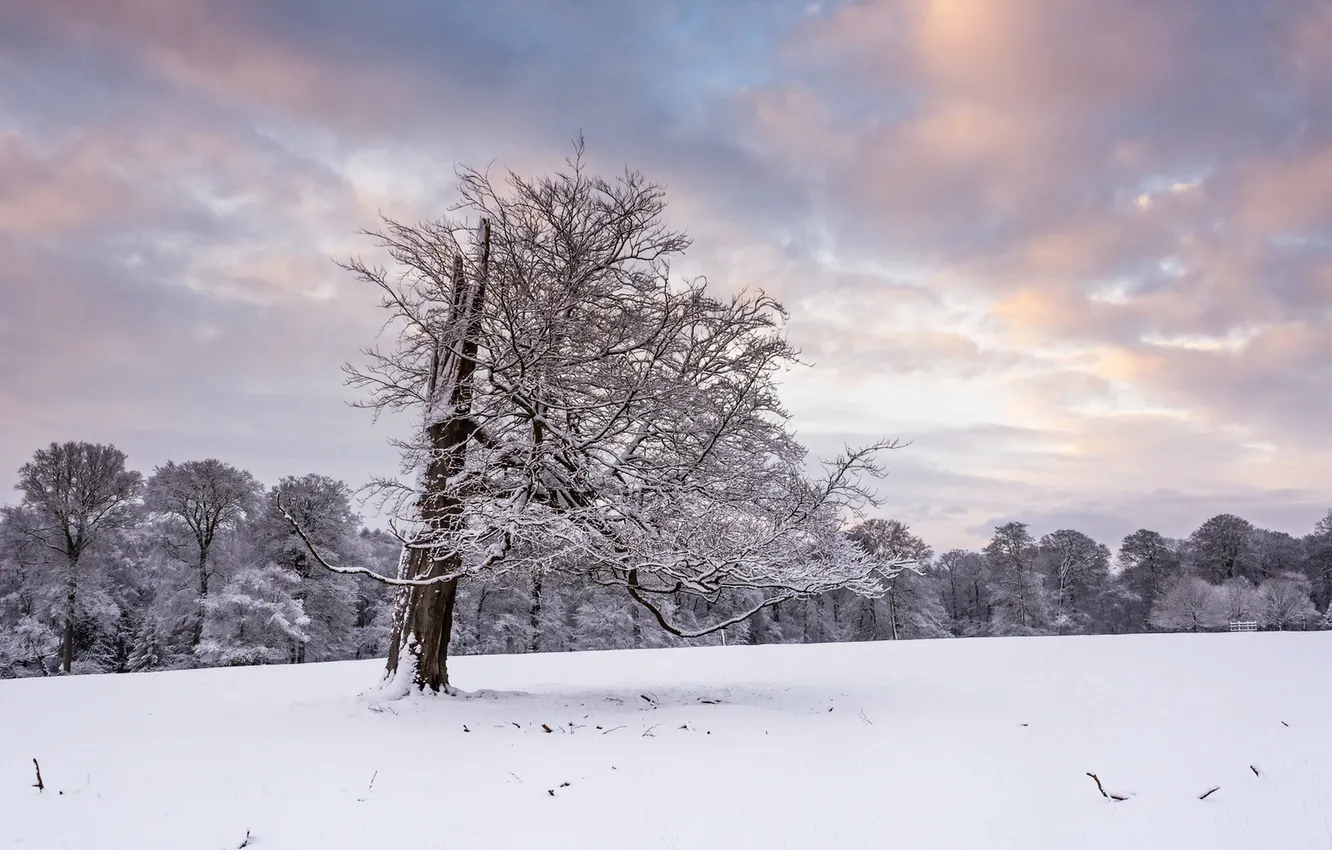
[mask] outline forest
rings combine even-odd
[[[319,474],[288,477],[267,488],[247,472],[217,459],[167,463],[145,474],[127,467],[127,457],[114,446],[71,442],[40,449],[19,471],[18,502],[0,511],[0,677],[312,662],[384,656],[393,620],[393,589],[369,577],[335,573],[317,563],[295,530],[298,526],[325,557],[347,569],[391,576],[398,571],[403,543],[385,530],[366,528],[354,508],[354,492],[344,483]],[[785,600],[715,633],[692,639],[667,633],[636,601],[586,580],[576,564],[475,577],[459,584],[451,653],[513,653],[731,643],[763,644],[1022,635],[1027,636],[1226,630],[1236,621],[1274,630],[1332,628],[1332,515],[1332,510],[1303,537],[1261,528],[1229,513],[1212,517],[1183,539],[1143,528],[1125,537],[1115,550],[1072,528],[1036,535],[1021,521],[999,524],[984,549],[935,551],[900,521],[872,517],[845,528],[848,539],[873,558],[913,566],[888,572],[878,597],[841,589]],[[695,595],[678,595],[659,604],[678,625],[710,621],[744,609],[744,595],[714,604]]]

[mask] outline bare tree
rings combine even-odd
[[[413,226],[388,220],[372,235],[393,261],[388,269],[353,259],[345,268],[379,290],[397,339],[388,350],[370,350],[368,367],[348,369],[351,384],[370,393],[366,405],[376,410],[413,410],[421,417],[413,438],[401,443],[405,478],[378,482],[405,546],[398,576],[380,578],[402,588],[388,662],[389,674],[406,676],[419,688],[447,689],[447,652],[459,579],[487,574],[564,572],[627,593],[672,634],[688,637],[711,633],[785,600],[845,587],[868,596],[881,593],[883,572],[899,568],[868,557],[842,533],[841,524],[871,499],[859,475],[879,473],[873,456],[892,442],[849,451],[825,464],[825,475],[812,480],[776,393],[775,376],[797,360],[782,332],[782,305],[762,293],[716,299],[701,280],[677,280],[669,267],[690,241],[664,224],[664,190],[631,171],[612,181],[586,173],[580,144],[566,171],[536,180],[509,173],[501,184],[479,171],[462,170],[457,217]],[[691,630],[673,621],[667,601],[687,594],[715,603],[754,596],[759,598],[733,615]]]
[[[1041,537],[1038,544],[1039,556],[1044,566],[1053,600],[1052,621],[1056,634],[1084,632],[1090,624],[1091,603],[1102,590],[1109,576],[1109,549],[1081,532],[1070,529],[1061,529]]]
[[[152,512],[173,518],[184,524],[195,543],[198,596],[190,648],[198,647],[202,635],[204,619],[203,612],[209,591],[209,581],[213,572],[208,557],[218,533],[233,528],[255,509],[260,497],[260,487],[251,474],[215,459],[177,463],[171,462],[156,468],[145,489],[145,506]]]
[[[1237,576],[1212,589],[1215,596],[1215,626],[1224,626],[1232,622],[1251,621],[1266,625],[1263,598],[1253,583],[1245,578]]]
[[[1139,529],[1123,539],[1117,556],[1123,580],[1137,598],[1134,613],[1135,625],[1140,628],[1147,627],[1147,620],[1156,601],[1166,585],[1180,570],[1182,565],[1177,546],[1172,546],[1170,541],[1158,532],[1147,529]]]
[[[1253,578],[1256,573],[1256,560],[1252,542],[1254,527],[1246,520],[1231,514],[1220,514],[1209,519],[1190,535],[1190,565],[1196,574],[1211,582],[1218,583],[1237,577]]]
[[[899,607],[902,585],[912,574],[919,575],[933,553],[930,547],[919,537],[911,532],[907,525],[897,520],[872,518],[856,524],[848,533],[851,539],[871,556],[890,565],[884,580],[889,623],[889,635],[894,641],[900,638],[901,613]],[[911,564],[915,569],[903,570],[902,564]],[[875,600],[869,598],[868,604],[873,604]]]
[[[984,551],[991,570],[996,632],[1000,634],[1029,635],[1045,633],[1049,611],[1048,595],[1036,568],[1039,551],[1025,523],[1009,522],[995,528],[994,535]]]
[[[63,626],[60,664],[62,672],[70,672],[73,659],[81,558],[108,532],[123,527],[132,520],[142,482],[139,472],[125,469],[126,455],[113,446],[78,442],[51,445],[35,453],[33,459],[20,468],[17,488],[23,492],[22,510],[12,515],[30,520],[21,531],[59,555],[64,574]]]
[[[1280,630],[1301,628],[1317,620],[1318,612],[1311,598],[1312,586],[1307,576],[1292,571],[1272,576],[1258,588],[1265,625]]]
[[[1156,628],[1167,631],[1199,632],[1218,626],[1224,621],[1225,616],[1217,588],[1196,576],[1184,575],[1170,583],[1158,598],[1151,615],[1150,622]]]

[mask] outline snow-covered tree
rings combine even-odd
[[[87,553],[108,534],[132,522],[142,484],[140,473],[125,468],[126,455],[113,446],[69,441],[36,451],[32,460],[20,467],[18,488],[23,495],[21,510],[11,513],[14,531],[40,543],[50,554],[45,565],[59,577],[63,592],[60,604],[61,653],[60,662],[61,671],[69,673],[73,663],[81,586]]]
[[[1285,572],[1274,575],[1265,581],[1258,589],[1265,625],[1280,630],[1303,628],[1318,620],[1318,612],[1311,598],[1311,584],[1307,576],[1293,572]]]
[[[308,640],[307,628],[311,622],[295,595],[301,579],[295,573],[274,563],[243,567],[216,593],[210,594],[204,603],[205,618],[204,637],[194,652],[209,665],[240,666],[286,662],[291,660],[291,645]]]
[[[1158,598],[1149,620],[1154,627],[1166,631],[1178,631],[1199,632],[1217,627],[1224,618],[1216,588],[1197,576],[1180,576],[1165,587],[1165,591]]]
[[[1139,529],[1123,539],[1117,557],[1120,573],[1128,589],[1136,596],[1137,602],[1131,609],[1131,616],[1137,628],[1146,628],[1149,615],[1164,587],[1180,573],[1182,566],[1179,547],[1158,532],[1148,529]]]
[[[951,634],[961,637],[973,637],[988,634],[992,616],[989,565],[984,555],[977,552],[956,549],[946,552],[935,561],[934,570],[938,578],[942,602],[949,619]]]
[[[267,561],[296,578],[292,592],[309,621],[302,630],[302,637],[291,643],[291,660],[297,662],[331,660],[351,655],[354,623],[357,617],[357,585],[324,569],[311,559],[309,550],[286,517],[291,517],[319,551],[336,558],[342,563],[365,568],[356,558],[362,551],[354,544],[358,521],[351,507],[349,489],[341,482],[315,473],[303,476],[283,478],[269,493],[259,523],[259,561]]]
[[[631,171],[612,182],[586,173],[580,148],[567,171],[534,180],[510,173],[502,186],[480,171],[462,170],[457,217],[411,226],[388,220],[374,237],[393,262],[385,268],[354,259],[345,268],[381,291],[398,341],[349,374],[376,410],[414,410],[421,425],[402,447],[407,480],[382,481],[407,543],[399,576],[384,577],[402,587],[388,670],[435,692],[447,686],[446,659],[460,579],[496,574],[550,575],[568,563],[586,581],[618,589],[643,606],[660,626],[681,636],[717,631],[767,606],[844,587],[870,596],[881,593],[884,565],[868,557],[842,533],[842,522],[869,499],[858,475],[877,472],[872,456],[890,443],[854,450],[828,462],[824,477],[812,479],[776,394],[775,376],[797,362],[781,328],[786,314],[778,302],[760,293],[717,299],[701,280],[678,280],[669,266],[690,241],[664,224],[664,190]],[[750,594],[763,591],[749,609],[693,629],[672,621],[667,603],[688,594],[716,603]]]
[[[1110,551],[1106,546],[1095,541],[1085,534],[1071,529],[1062,529],[1043,536],[1038,543],[1038,556],[1042,569],[1046,576],[1046,585],[1051,605],[1051,626],[1056,634],[1074,634],[1086,632],[1092,623],[1094,606],[1109,578]]]
[[[1246,578],[1239,577],[1228,580],[1218,587],[1213,588],[1215,599],[1215,625],[1219,627],[1234,622],[1256,622],[1262,625],[1266,625],[1264,614],[1265,604],[1256,586]]]
[[[194,566],[197,572],[198,609],[194,612],[191,639],[191,649],[201,641],[203,626],[203,604],[209,594],[209,581],[215,569],[208,558],[218,535],[237,526],[259,502],[259,485],[249,473],[214,459],[179,463],[169,462],[155,469],[145,488],[144,500],[146,509],[182,525],[193,544]]]
[[[994,610],[993,628],[996,635],[1034,635],[1047,633],[1050,615],[1049,596],[1037,568],[1038,548],[1025,523],[1010,522],[995,528],[995,534],[984,550],[991,576],[991,592]]]
[[[931,576],[927,575],[928,562],[932,556],[931,548],[905,524],[896,519],[871,518],[855,525],[847,535],[873,558],[882,560],[891,565],[884,578],[885,592],[880,600],[872,597],[863,600],[862,604],[868,607],[877,624],[877,609],[884,608],[886,637],[894,640],[905,637],[935,637],[947,633],[944,614]],[[904,564],[913,565],[907,569],[900,568]],[[876,632],[871,638],[880,636]]]
[[[7,625],[0,633],[0,678],[12,676],[47,675],[56,664],[61,640],[49,626],[33,615],[24,615],[11,625]]]

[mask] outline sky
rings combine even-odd
[[[887,456],[879,513],[904,520],[937,548],[982,544],[996,524],[1020,519],[1038,534],[1072,526],[1112,545],[1140,526],[1181,537],[1222,511],[1295,535],[1309,532],[1332,496],[1332,6],[1321,0],[868,0],[840,3],[674,0],[488,1],[360,0],[0,0],[0,503],[33,451],[57,439],[115,443],[145,473],[163,462],[219,457],[273,484],[280,476],[319,471],[355,486],[397,468],[388,440],[402,425],[351,407],[340,367],[374,342],[381,323],[372,294],[333,263],[372,248],[358,232],[385,214],[416,221],[447,213],[458,163],[537,173],[560,165],[580,132],[598,170],[637,169],[668,187],[669,222],[695,237],[684,272],[704,274],[721,292],[762,287],[790,309],[789,336],[810,364],[782,379],[794,426],[816,456],[888,435],[910,443]]]

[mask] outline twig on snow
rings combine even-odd
[[[627,728],[623,725],[619,726],[613,727],[605,730],[602,734],[604,735],[619,729]]]
[[[1251,770],[1256,777],[1261,777],[1261,773],[1257,767],[1253,765],[1249,765]]]
[[[1198,799],[1203,800],[1207,799],[1211,795],[1218,790],[1220,786],[1218,786],[1211,789],[1200,795]]]
[[[373,773],[367,789],[367,793],[370,793],[373,789],[373,785],[375,780],[377,776],[377,769]]]
[[[1104,788],[1098,776],[1090,771],[1085,774],[1093,779],[1100,793],[1106,798],[1117,802],[1124,801],[1128,798],[1121,795],[1108,793]]]
[[[44,789],[44,784],[40,770],[39,764],[36,758],[33,758],[33,761],[36,773],[36,781],[32,787],[36,787],[40,794]]]
[[[249,830],[247,830],[244,840],[238,845],[238,850],[248,847],[251,841],[251,834]]]

